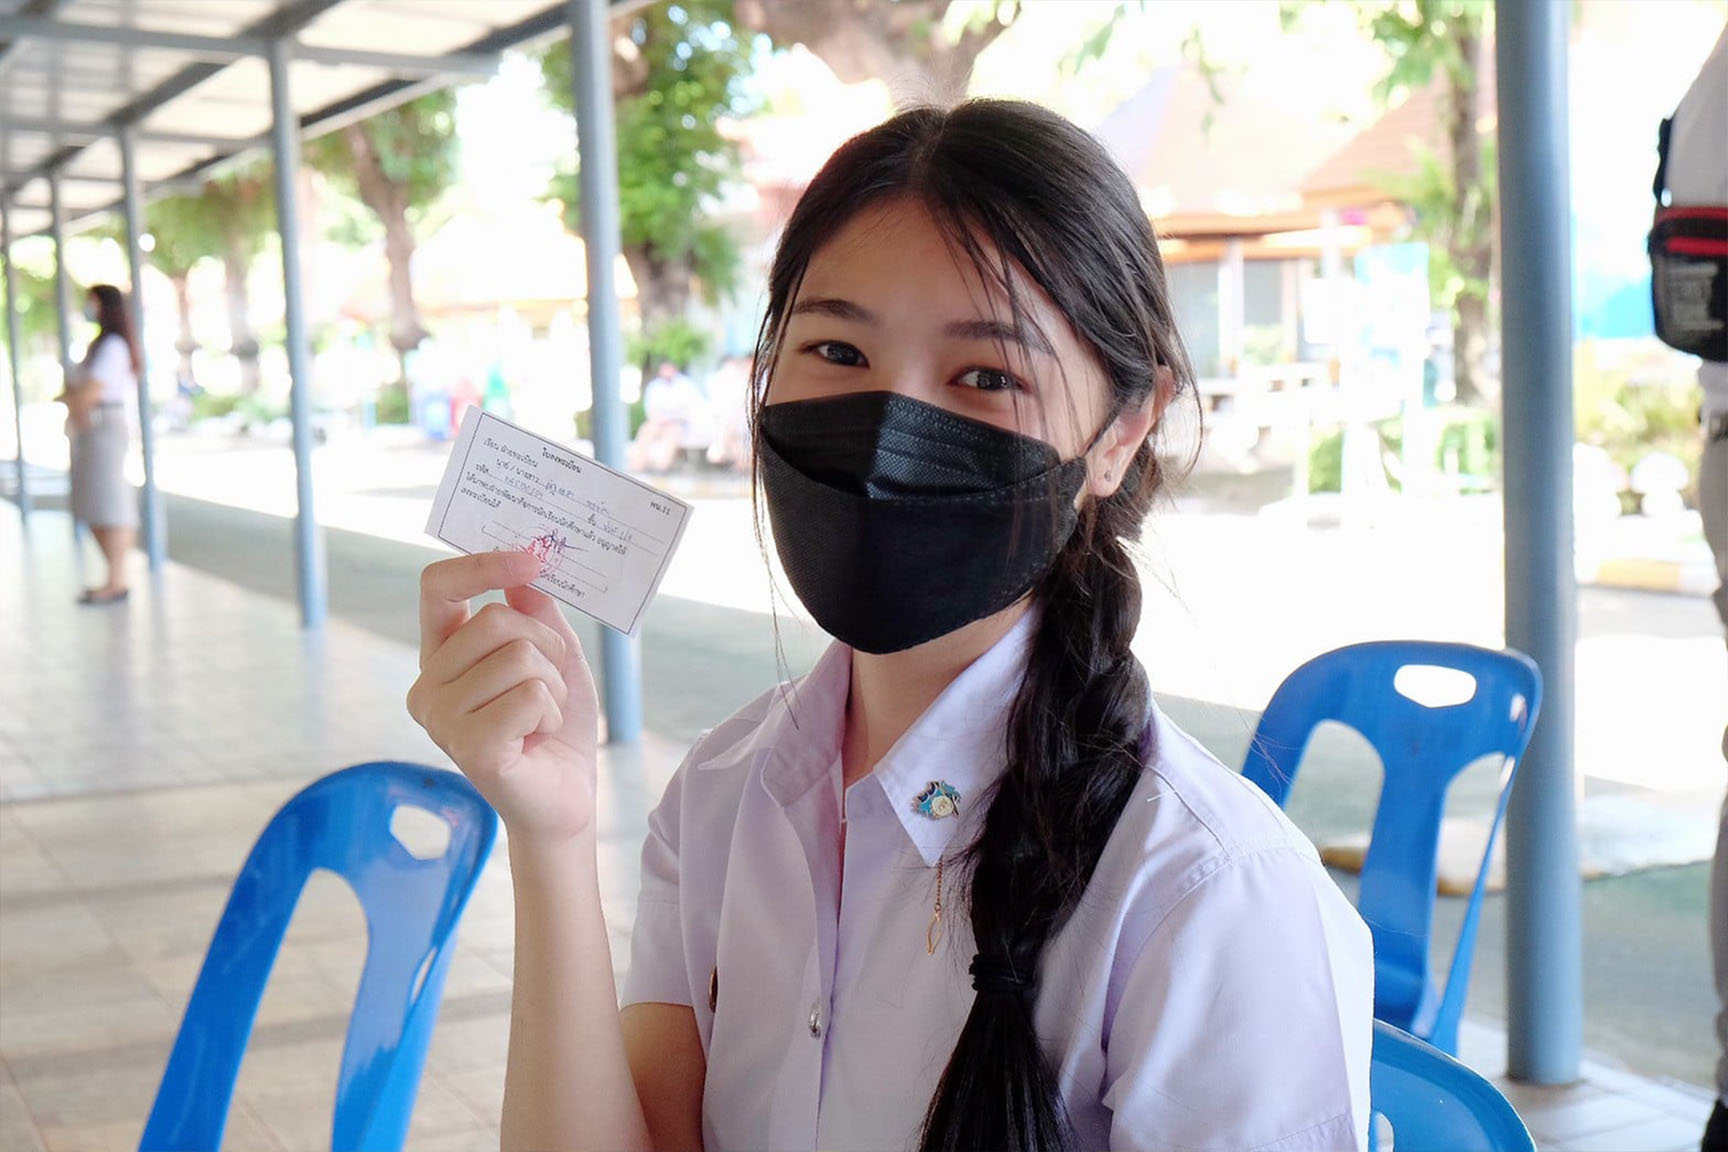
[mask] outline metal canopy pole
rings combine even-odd
[[[1572,448],[1571,279],[1567,64],[1570,6],[1550,0],[1496,0],[1496,40],[1503,301],[1502,305],[1505,580],[1507,643],[1535,658],[1545,678],[1541,713],[1515,784],[1507,816],[1508,1068],[1513,1079],[1542,1084],[1570,1083],[1579,1076],[1582,1020],[1580,890],[1574,807],[1574,667],[1576,616],[1572,507]]]
[[[137,378],[138,407],[144,476],[143,499],[143,537],[150,571],[160,571],[165,558],[166,536],[160,496],[155,479],[153,408],[150,395],[143,284],[143,258],[141,244],[143,229],[142,197],[136,162],[136,128],[126,127],[117,134],[122,164],[123,200],[126,229],[126,246],[131,279],[132,318],[141,362]]]
[[[303,627],[310,629],[320,628],[326,615],[327,599],[322,535],[314,515],[311,453],[312,443],[310,392],[312,385],[308,341],[302,303],[302,282],[298,245],[298,223],[295,185],[299,168],[299,126],[290,101],[288,67],[290,58],[286,42],[276,41],[268,55],[272,102],[272,135],[276,207],[281,244],[287,353],[291,378],[290,412],[297,487],[295,538],[299,603]]]
[[[50,198],[50,232],[55,258],[54,278],[58,349],[65,384],[70,382],[74,367],[70,326],[71,306],[70,287],[65,267],[64,218],[60,175],[57,170],[49,172],[48,179]]]
[[[595,452],[599,462],[622,470],[625,458],[626,426],[620,394],[622,359],[621,321],[613,267],[621,249],[617,155],[611,81],[610,13],[604,0],[569,0],[574,106],[577,120],[581,224],[587,270],[587,321],[590,351],[592,410]],[[640,739],[642,728],[640,641],[602,625],[602,679],[608,743],[634,743]]]
[[[21,515],[27,518],[31,510],[24,451],[22,419],[22,387],[19,314],[15,267],[9,216],[4,200],[0,200],[0,252],[5,258],[4,282],[7,310],[8,358],[14,405],[16,438],[17,500]]]

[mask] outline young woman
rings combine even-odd
[[[71,500],[74,517],[89,527],[106,561],[107,579],[103,585],[85,590],[79,601],[86,604],[115,603],[129,596],[126,564],[138,522],[137,499],[124,474],[124,458],[130,437],[128,407],[135,399],[142,358],[123,294],[113,285],[97,284],[88,291],[84,315],[100,328],[60,398],[69,409],[68,430],[71,440]]]
[[[651,818],[628,981],[618,1010],[596,880],[594,687],[557,605],[529,589],[534,559],[496,552],[430,566],[422,588],[423,662],[408,707],[499,810],[507,824],[517,906],[516,979],[502,1135],[507,1148],[1350,1149],[1365,1145],[1373,985],[1370,936],[1303,838],[1268,800],[1159,715],[1131,645],[1141,603],[1128,550],[1162,480],[1150,437],[1171,398],[1192,387],[1153,235],[1132,186],[1090,136],[1034,105],[981,101],[903,114],[843,145],[805,192],[781,239],[755,364],[757,460],[775,543],[795,592],[836,643],[803,680],[765,695],[699,741]],[[469,614],[468,598],[500,587],[508,602]]]

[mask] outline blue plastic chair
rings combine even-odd
[[[332,1148],[337,1152],[387,1152],[403,1145],[451,954],[455,927],[496,837],[496,815],[470,783],[456,773],[406,763],[373,762],[340,770],[313,783],[289,800],[269,822],[239,873],[200,972],[141,1141],[141,1152],[215,1150],[221,1142],[240,1064],[272,965],[304,886],[314,869],[324,868],[343,877],[357,894],[366,918],[369,942],[342,1056],[335,1103]],[[449,825],[449,843],[440,857],[417,859],[391,831],[392,816],[402,805],[427,810]]]
[[[1392,1126],[1394,1152],[1535,1152],[1535,1143],[1514,1108],[1490,1082],[1440,1050],[1382,1021],[1374,1022],[1370,1092],[1373,1112],[1384,1115]],[[1370,1150],[1378,1148],[1377,1133],[1371,1128]]]
[[[1340,722],[1363,734],[1381,759],[1384,779],[1361,874],[1358,908],[1372,931],[1375,950],[1375,1016],[1455,1055],[1489,862],[1510,793],[1516,764],[1527,744],[1541,703],[1541,677],[1536,665],[1522,653],[1440,642],[1394,641],[1351,645],[1322,655],[1297,668],[1274,693],[1251,743],[1243,773],[1282,807],[1314,728],[1326,720]],[[1429,965],[1429,946],[1436,893],[1439,842],[1446,790],[1465,767],[1487,755],[1505,756],[1506,768],[1482,863],[1469,902],[1442,996]],[[1400,669],[1428,665],[1467,673],[1476,681],[1473,696],[1463,703],[1430,707],[1404,696],[1393,684]]]

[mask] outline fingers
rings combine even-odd
[[[550,632],[560,637],[568,646],[566,654],[581,658],[583,654],[574,633],[555,599],[549,595],[529,585],[523,585],[505,590],[505,598],[510,607],[545,626]]]
[[[557,731],[563,724],[562,715],[545,684],[539,680],[531,680],[520,684],[477,710],[461,724],[450,726],[447,731],[428,730],[434,739],[464,772],[477,777],[476,784],[505,769],[519,757],[524,741],[533,734]]]
[[[562,668],[567,655],[569,643],[551,628],[502,604],[492,603],[483,606],[470,620],[461,626],[437,649],[422,660],[421,679],[433,685],[444,685],[455,681],[494,652],[514,642],[522,642],[535,648],[553,668]]]
[[[537,681],[545,685],[554,704],[566,699],[567,691],[562,675],[545,654],[528,641],[518,639],[492,651],[457,679],[433,690],[439,711],[453,720],[482,709],[501,696],[530,681]]]
[[[488,591],[513,588],[526,584],[538,576],[541,563],[527,553],[501,551],[456,557],[429,565],[422,573],[420,603],[421,665],[469,619],[467,601]]]

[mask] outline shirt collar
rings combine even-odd
[[[962,671],[888,751],[868,779],[874,779],[927,866],[933,866],[948,850],[963,828],[975,836],[986,793],[1005,767],[1006,716],[1022,680],[1027,647],[1037,623],[1038,610],[1035,604],[988,650]],[[762,784],[777,803],[787,806],[819,781],[832,779],[839,756],[850,683],[852,649],[835,641],[806,676],[774,693],[754,730],[731,749],[701,764],[702,770],[721,769],[752,759],[762,764]],[[956,815],[940,818],[919,812],[919,797],[933,784],[946,784],[959,796]]]
[[[1007,714],[1022,681],[1027,647],[1037,623],[1036,607],[1024,614],[999,641],[959,674],[878,762],[873,774],[905,831],[928,866],[933,866],[949,849],[963,828],[975,836],[986,795],[1005,767]],[[940,818],[920,811],[920,799],[932,785],[946,785],[958,794],[957,814]]]
[[[750,760],[761,763],[763,785],[778,804],[789,804],[819,780],[828,779],[838,758],[850,683],[851,648],[835,641],[826,650],[809,673],[796,681],[783,684],[765,698],[765,707],[750,733],[729,749],[700,764],[701,770],[724,769]]]

